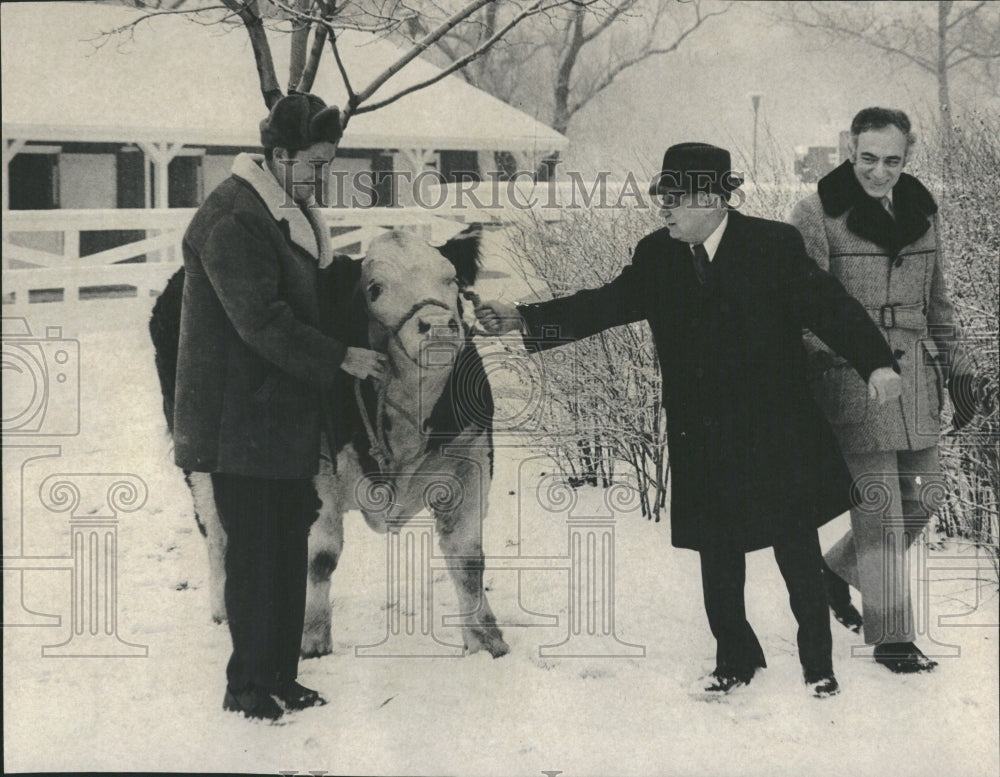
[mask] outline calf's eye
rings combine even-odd
[[[372,302],[376,301],[381,294],[383,290],[383,286],[378,283],[374,283],[369,286],[369,295]]]

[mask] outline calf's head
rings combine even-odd
[[[465,339],[460,290],[473,284],[478,270],[479,227],[471,227],[440,247],[434,247],[411,233],[392,231],[379,236],[372,241],[361,268],[361,288],[369,314],[372,347],[387,350],[393,363],[410,362],[424,369],[449,368]]]

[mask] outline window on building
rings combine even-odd
[[[145,155],[137,146],[126,146],[119,149],[116,155],[117,203],[117,208],[146,208]]]
[[[169,184],[168,207],[175,208],[187,208],[198,207],[202,201],[201,180],[201,156],[178,155],[170,162],[168,168]]]
[[[168,201],[166,206],[172,208],[191,208],[200,206],[203,196],[201,155],[180,154],[172,159],[168,165]],[[150,167],[150,185],[154,200],[153,207],[163,207],[163,204],[155,202],[155,198],[157,189],[156,176],[157,171],[155,166]]]
[[[9,201],[11,209],[22,210],[31,210],[54,209],[59,207],[59,197],[58,152],[38,153],[30,151],[30,145],[14,156],[9,165]]]
[[[144,170],[144,155],[137,147],[106,143],[68,142],[63,145],[59,161],[60,177],[60,206],[64,208],[104,210],[128,207],[145,207]],[[80,257],[87,257],[141,240],[147,235],[144,230],[94,229],[81,231],[79,237]],[[123,260],[128,263],[145,261],[144,255]]]
[[[478,182],[482,180],[478,162],[478,153],[474,151],[446,151],[439,151],[440,161],[440,170],[446,182],[453,183],[464,181],[471,181]]]
[[[374,177],[374,187],[376,194],[374,205],[381,207],[392,207],[395,195],[392,176],[393,166],[393,156],[386,154],[375,154],[372,158],[372,170]]]

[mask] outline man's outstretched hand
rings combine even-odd
[[[490,300],[482,303],[474,309],[480,325],[489,335],[501,335],[519,329],[523,323],[516,306],[496,300]]]
[[[899,374],[889,367],[881,367],[871,373],[868,382],[869,397],[881,405],[900,397],[902,392],[902,382]]]

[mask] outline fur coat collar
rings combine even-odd
[[[329,266],[332,261],[332,252],[326,227],[317,205],[313,202],[297,207],[286,207],[288,196],[279,183],[265,167],[262,155],[242,153],[236,157],[232,169],[232,173],[252,186],[268,208],[275,220],[286,225],[289,239],[317,260],[321,269]]]
[[[885,211],[879,201],[867,194],[855,176],[851,162],[847,160],[820,180],[818,184],[818,192],[825,214],[835,219],[847,212],[846,226],[853,233],[878,245],[894,254],[923,236],[931,226],[930,218],[937,213],[937,206],[930,192],[913,176],[902,173],[892,191],[894,218]]]

